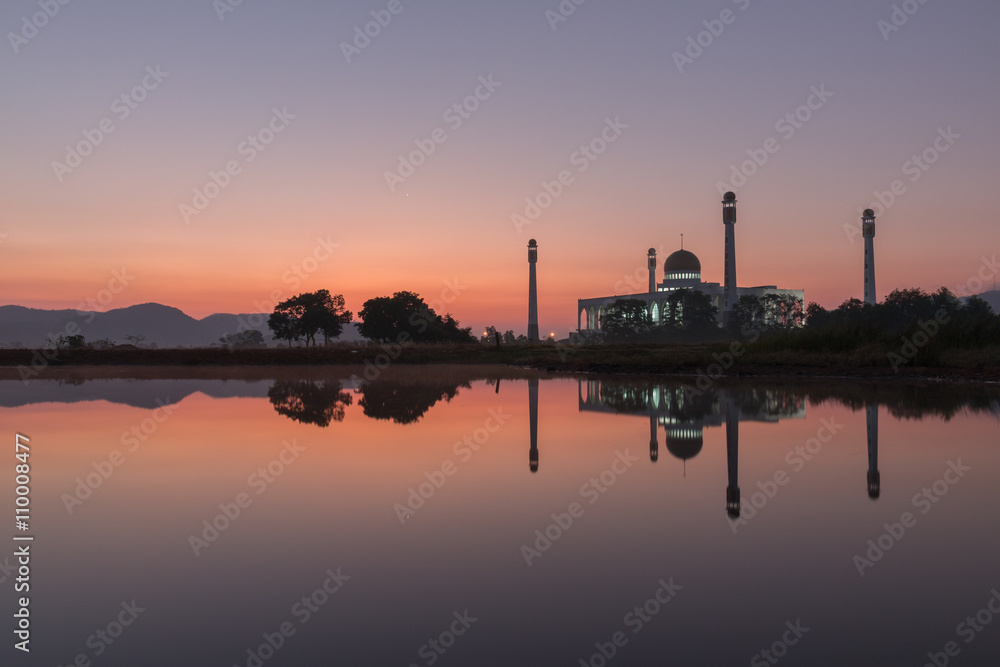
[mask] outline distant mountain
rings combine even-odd
[[[0,347],[41,347],[49,337],[74,332],[73,322],[87,341],[108,338],[119,344],[125,343],[125,336],[145,336],[144,344],[155,344],[160,347],[206,347],[217,342],[226,334],[251,328],[261,331],[268,345],[274,345],[274,340],[266,324],[267,314],[214,314],[200,320],[191,317],[178,309],[155,303],[147,303],[100,313],[87,311],[30,309],[20,306],[0,306]],[[343,334],[336,340],[353,342],[364,340],[358,333],[356,322],[345,325]]]
[[[992,290],[987,292],[982,293],[977,296],[989,303],[995,313],[1000,314],[1000,290]]]

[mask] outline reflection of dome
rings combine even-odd
[[[664,271],[668,278],[674,277],[669,274],[681,274],[688,276],[695,273],[700,280],[701,268],[701,264],[697,256],[686,250],[678,250],[667,257],[664,264]]]
[[[692,458],[699,454],[703,446],[703,430],[699,427],[668,427],[666,441],[668,451],[677,458],[684,460]]]

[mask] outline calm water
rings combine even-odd
[[[183,665],[925,665],[995,665],[1000,654],[1000,392],[936,387],[877,389],[855,383],[814,385],[744,384],[690,391],[673,382],[550,377],[497,369],[391,368],[371,381],[357,379],[361,369],[322,371],[227,371],[213,378],[160,369],[138,380],[128,368],[101,372],[107,377],[0,383],[0,417],[9,447],[0,488],[8,513],[14,509],[13,443],[18,432],[31,438],[31,655],[13,650],[14,570],[13,521],[0,556],[6,664]]]

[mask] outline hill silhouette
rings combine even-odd
[[[109,339],[119,344],[126,343],[125,337],[135,335],[145,337],[144,344],[154,344],[160,347],[206,347],[218,342],[220,337],[237,331],[243,322],[243,330],[251,323],[258,326],[249,327],[261,331],[267,344],[273,346],[275,342],[266,323],[267,315],[217,313],[198,320],[175,308],[156,303],[146,303],[103,312],[36,309],[13,305],[0,307],[0,347],[15,347],[36,348],[44,345],[49,336],[56,336],[74,331],[71,322],[75,324],[87,341]],[[340,341],[362,341],[355,324],[345,325]]]

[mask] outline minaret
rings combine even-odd
[[[528,245],[529,277],[528,318],[527,337],[530,342],[539,342],[539,337],[537,295],[536,270],[537,256],[537,243],[535,239],[530,239]]]
[[[653,247],[648,250],[649,289],[649,294],[656,294],[656,270],[657,266],[656,251]]]
[[[873,209],[866,209],[863,213],[863,232],[865,247],[864,302],[867,304],[877,305],[875,278],[874,243],[875,231],[875,215]]]
[[[870,403],[866,405],[866,417],[868,452],[868,472],[867,476],[868,488],[868,494],[871,499],[877,499],[880,495],[880,474],[878,470],[878,405]]]
[[[724,284],[725,296],[723,314],[723,323],[728,324],[735,309],[738,298],[737,289],[735,235],[734,229],[736,221],[736,195],[732,192],[728,192],[724,195],[723,206],[723,222],[725,226],[725,255]]]
[[[537,443],[538,403],[538,388],[539,382],[538,378],[528,379],[530,436],[529,464],[529,468],[532,473],[537,472],[539,463]]]
[[[726,438],[727,448],[728,482],[726,497],[726,508],[728,516],[739,519],[741,507],[740,490],[738,484],[738,457],[739,435],[739,420],[740,412],[739,403],[733,398],[728,398],[726,404]]]

